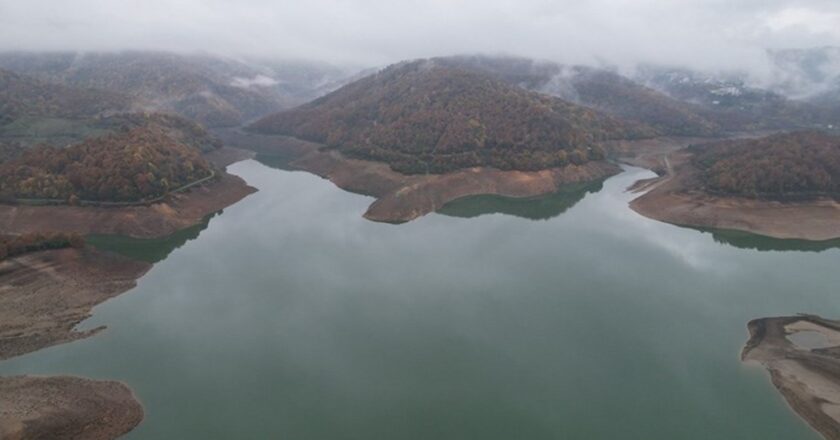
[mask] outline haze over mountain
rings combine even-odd
[[[567,66],[547,61],[541,61],[515,57],[457,56],[436,59],[439,63],[492,76],[512,85],[554,96],[635,122],[652,126],[661,134],[707,136],[720,133],[721,129],[716,123],[700,115],[701,109],[689,103],[681,102],[655,90],[643,86],[611,70],[582,66]]]
[[[52,117],[71,117],[75,118],[96,116],[109,112],[128,111],[132,105],[132,98],[119,93],[93,89],[75,88],[40,80],[0,68],[0,124],[10,123],[19,118],[29,116]]]
[[[162,52],[129,52],[92,53],[64,52],[51,53],[11,52],[0,54],[0,66],[45,81],[81,88],[93,88],[120,93],[133,97],[138,105],[150,110],[159,110],[175,112],[198,121],[208,126],[235,126],[268,113],[301,104],[337,87],[351,72],[323,63],[303,62],[242,61],[234,58],[203,55],[184,55]]]
[[[840,3],[828,0],[779,0],[731,2],[700,0],[669,1],[665,0],[596,0],[592,1],[492,0],[397,2],[378,0],[284,2],[281,7],[269,0],[246,0],[234,2],[191,0],[170,1],[152,0],[143,2],[83,0],[68,2],[32,0],[24,2],[3,2],[0,8],[0,50],[83,50],[92,51],[129,49],[191,51],[257,55],[286,59],[314,59],[369,66],[390,64],[399,60],[467,53],[507,53],[571,64],[595,64],[604,62],[630,68],[640,63],[667,64],[692,68],[747,70],[763,73],[770,66],[764,50],[805,47],[840,46]]]
[[[775,67],[770,88],[791,97],[819,102],[830,98],[836,101],[840,94],[840,47],[827,47],[807,48],[805,49],[789,49],[768,51]]]

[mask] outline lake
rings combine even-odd
[[[361,217],[373,199],[343,191],[313,175],[279,169],[251,160],[228,168],[260,191],[201,224],[167,239],[144,242],[116,237],[93,237],[90,242],[157,263],[135,289],[96,308],[85,328],[108,325],[102,334],[0,363],[0,374],[69,374],[126,381],[144,404],[147,418],[127,439],[615,439],[817,439],[816,435],[788,409],[761,366],[742,364],[739,357],[751,318],[809,312],[832,318],[840,316],[840,243],[814,244],[676,227],[643,218],[629,209],[626,186],[653,174],[634,167],[602,183],[572,187],[555,195],[525,201],[483,196],[454,202],[441,212],[401,225],[372,223]]]

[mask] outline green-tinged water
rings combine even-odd
[[[0,374],[70,374],[126,381],[143,401],[148,417],[127,439],[810,439],[817,437],[788,409],[761,367],[741,364],[739,357],[750,318],[805,312],[840,317],[840,250],[830,243],[806,253],[796,243],[679,228],[643,218],[628,208],[627,185],[652,174],[635,168],[604,182],[602,188],[586,188],[528,202],[481,198],[459,201],[446,209],[452,216],[433,214],[403,225],[377,224],[361,218],[371,198],[347,193],[310,174],[273,169],[251,160],[229,168],[261,190],[185,235],[156,243],[134,255],[158,262],[134,290],[99,306],[84,328],[107,324],[108,330],[94,337],[0,363]],[[108,248],[136,252],[136,244],[114,238]],[[105,246],[102,236],[91,241]]]

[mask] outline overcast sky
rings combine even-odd
[[[304,58],[363,65],[377,65],[402,59],[461,53],[506,53],[570,62],[606,62],[624,65],[640,61],[681,64],[697,67],[744,67],[756,63],[764,48],[840,45],[840,0],[395,0],[0,0],[0,50],[67,50],[157,49]]]

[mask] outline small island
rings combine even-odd
[[[122,382],[95,380],[66,376],[43,377],[35,376],[0,377],[0,438],[12,440],[57,438],[68,439],[112,439],[120,437],[135,428],[144,418],[144,410],[130,389]]]
[[[684,226],[738,230],[776,238],[820,241],[840,238],[840,138],[816,131],[800,131],[757,138],[732,139],[697,145],[668,154],[661,169],[662,177],[643,185],[647,192],[631,203],[631,209],[653,219]]]

